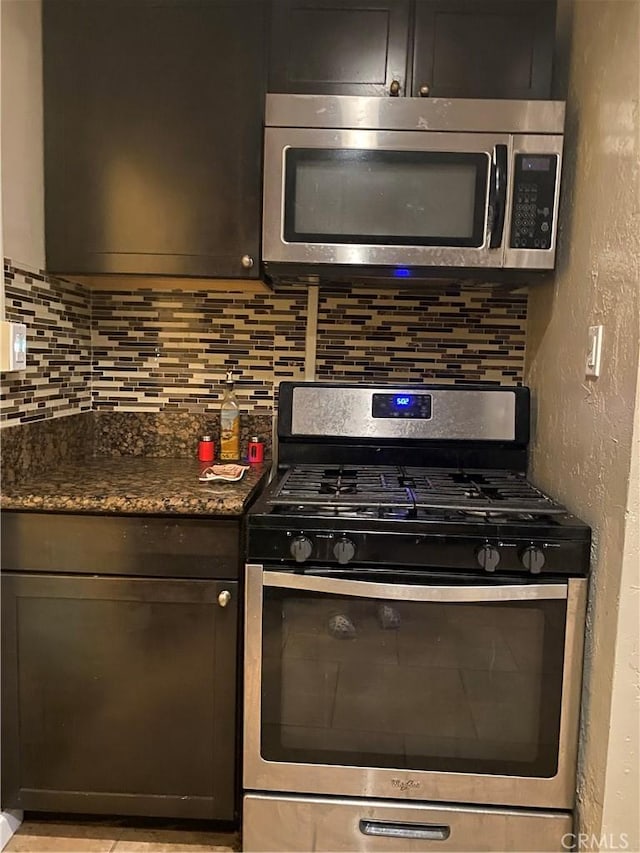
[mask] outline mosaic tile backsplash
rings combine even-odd
[[[498,291],[454,288],[420,297],[405,291],[375,291],[365,288],[354,288],[348,293],[338,289],[320,291],[318,319],[317,380],[434,382],[445,383],[486,382],[497,384],[521,384],[524,366],[527,302],[527,295],[506,295]]]
[[[307,296],[304,290],[284,294],[163,291],[140,290],[133,292],[95,292],[92,298],[92,394],[94,409],[156,412],[170,410],[198,413],[217,412],[222,398],[226,370],[233,367],[237,377],[236,391],[242,412],[272,413],[277,386],[281,380],[303,379],[304,368]]]
[[[5,282],[6,318],[27,324],[27,371],[1,374],[0,421],[6,423],[27,423],[91,410],[90,382],[91,378],[91,359],[90,298],[87,289],[81,285],[16,266],[5,259]]]
[[[93,294],[93,408],[138,411],[184,410],[204,413],[220,404],[226,364],[238,369],[237,393],[243,412],[272,412],[280,380],[303,379],[307,300],[305,291],[272,294],[162,293],[143,291],[136,293],[105,292]],[[318,310],[317,375],[318,380],[371,381],[411,381],[521,383],[524,365],[527,296],[457,288],[422,296],[397,290],[321,290]]]
[[[28,371],[3,375],[0,420],[6,426],[93,410],[97,413],[138,413],[150,416],[129,421],[131,436],[122,439],[122,453],[147,452],[152,445],[159,454],[184,441],[178,434],[169,441],[169,421],[153,419],[158,413],[188,415],[195,431],[209,425],[214,433],[227,367],[234,367],[245,432],[258,423],[263,434],[275,407],[279,381],[303,379],[307,314],[307,291],[294,289],[276,293],[258,293],[170,290],[90,291],[84,286],[5,264],[8,318],[28,323]],[[527,296],[483,288],[453,287],[420,295],[407,290],[321,289],[318,309],[317,374],[318,380],[522,383],[524,366]],[[96,449],[109,445],[117,453],[119,423],[105,419],[96,434]]]

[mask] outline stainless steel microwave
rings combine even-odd
[[[565,108],[564,101],[463,100],[267,94],[264,160],[263,261],[267,278],[314,281],[365,278],[408,279],[468,271],[508,270],[513,271],[552,270],[555,259]]]

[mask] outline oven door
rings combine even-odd
[[[513,139],[507,134],[269,128],[265,132],[265,172],[263,234],[263,256],[265,263],[410,267],[502,267],[504,251],[503,238],[508,191],[508,167]]]
[[[248,565],[247,570],[245,652],[244,789],[570,809],[574,804],[576,759],[586,587],[585,579],[543,583],[466,583],[422,577],[419,583],[394,583],[325,573],[303,574]]]

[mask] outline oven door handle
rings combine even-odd
[[[263,576],[263,586],[291,589],[364,598],[387,599],[414,601],[454,603],[503,602],[527,600],[568,599],[568,587],[566,583],[509,584],[480,586],[468,585],[445,585],[441,584],[430,586],[371,582],[367,581],[306,575],[287,572],[264,571]]]

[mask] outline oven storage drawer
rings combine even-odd
[[[428,804],[393,804],[377,800],[368,800],[275,796],[249,794],[244,797],[243,850],[247,853],[270,851],[281,853],[304,850],[327,851],[466,851],[503,851],[507,853],[525,851],[565,851],[571,848],[572,819],[570,814],[559,812],[529,812],[521,810],[443,806]]]

